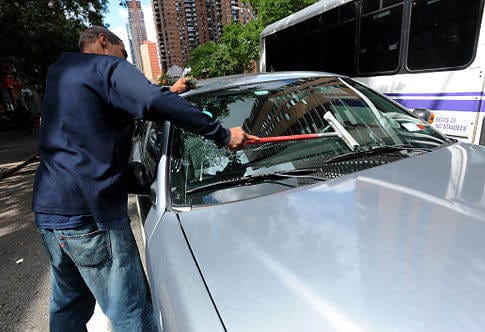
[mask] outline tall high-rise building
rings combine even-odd
[[[134,50],[132,37],[131,35],[130,24],[128,23],[127,22],[126,27],[127,33],[129,45],[130,52],[132,61],[134,62],[135,56]]]
[[[222,29],[223,25],[229,24],[235,20],[239,21],[243,24],[247,22],[242,18],[247,16],[244,12],[250,13],[248,7],[243,4],[241,0],[173,0],[169,1],[157,0],[152,0],[153,9],[156,33],[162,70],[165,73],[173,65],[177,65],[183,68],[189,59],[190,51],[209,40],[218,41],[222,33]]]
[[[146,28],[145,26],[144,17],[140,1],[128,0],[126,2],[128,10],[129,32],[131,36],[131,43],[133,47],[134,52],[134,56],[133,61],[136,67],[141,71],[143,71],[143,67],[141,54],[140,47],[147,38]]]
[[[157,49],[157,43],[149,41],[144,41],[141,47],[141,54],[143,65],[144,73],[147,78],[154,83],[158,83],[158,79],[161,74]]]

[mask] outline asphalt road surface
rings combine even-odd
[[[35,162],[24,167],[12,175],[0,181],[0,331],[48,331],[48,307],[50,290],[49,263],[38,232],[33,223],[33,214],[31,210],[32,188],[35,170],[39,162]],[[129,199],[129,211],[134,232],[140,247],[140,229],[133,197]],[[108,326],[106,322],[90,322],[91,331],[103,331],[98,326]],[[103,319],[103,316],[96,315],[95,319]]]
[[[48,263],[39,234],[33,224],[33,215],[31,211],[31,202],[33,178],[37,162],[27,166],[13,175],[0,182],[0,267],[0,322],[0,331],[48,331],[49,272]]]

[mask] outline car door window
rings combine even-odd
[[[161,147],[162,139],[162,129],[161,125],[154,122],[147,123],[145,142],[145,146],[143,162],[146,168],[147,174],[150,178],[154,178],[156,174],[157,165],[161,157],[162,151],[162,145]]]

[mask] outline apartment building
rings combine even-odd
[[[128,10],[128,24],[129,26],[128,33],[130,41],[130,45],[132,48],[133,62],[138,69],[143,72],[142,56],[141,55],[140,46],[147,40],[147,36],[143,13],[140,1],[128,0],[126,2]]]
[[[189,59],[190,51],[202,44],[208,41],[218,41],[222,33],[222,27],[236,20],[244,24],[252,18],[249,5],[244,4],[239,0],[152,0],[153,11],[162,72],[165,73],[173,65],[184,67]]]
[[[238,0],[226,0],[218,1],[220,3],[221,19],[222,27],[235,21],[239,21],[243,25],[247,23],[254,18],[254,17],[251,11],[251,5],[248,3],[243,3]]]

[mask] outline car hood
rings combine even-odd
[[[228,331],[320,331],[324,330],[363,331],[413,330],[440,331],[482,330],[485,325],[485,229],[485,147],[459,143],[433,152],[381,166],[323,183],[244,201],[195,209],[180,215],[182,226],[214,302]]]

